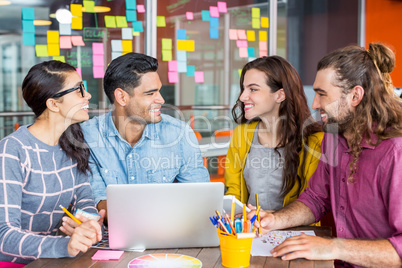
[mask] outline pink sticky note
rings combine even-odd
[[[246,31],[244,30],[239,30],[237,31],[238,37],[238,39],[244,40],[248,40],[247,39]]]
[[[247,49],[248,45],[248,44],[246,40],[237,40],[236,43],[237,47],[239,48],[243,47],[242,48],[246,47]]]
[[[171,72],[177,72],[178,68],[178,64],[176,60],[172,60],[168,62],[168,71]]]
[[[219,17],[219,15],[218,8],[213,6],[210,6],[209,11],[210,9],[210,16],[213,17]]]
[[[237,40],[238,38],[237,34],[237,30],[235,29],[229,29],[229,40]]]
[[[239,50],[239,54],[240,58],[247,58],[248,56],[248,51],[247,47],[240,47]]]
[[[104,48],[103,43],[92,43],[93,54],[96,55],[104,55]]]
[[[177,83],[178,81],[178,72],[168,72],[168,79],[169,83]]]
[[[137,5],[137,12],[140,13],[145,13],[145,9],[144,5]]]
[[[93,66],[104,66],[104,56],[102,55],[93,55]]]
[[[204,72],[202,71],[196,71],[194,74],[195,79],[195,83],[204,83]]]
[[[60,36],[60,49],[70,49],[72,48],[71,37],[69,36]]]
[[[218,0],[217,5],[218,11],[221,13],[227,13],[227,6],[226,2],[219,2]]]
[[[104,66],[93,66],[93,77],[96,78],[103,78],[104,76]]]
[[[193,12],[186,12],[187,21],[188,20],[193,20],[194,19]]]
[[[85,43],[83,41],[82,36],[71,36],[71,40],[73,45],[76,46],[85,46]]]
[[[124,252],[124,251],[106,250],[99,250],[90,258],[93,260],[119,260],[123,254]]]
[[[259,50],[267,51],[267,46],[268,48],[267,44],[267,41],[259,41]]]
[[[266,51],[260,50],[259,53],[259,57],[262,57],[267,56],[267,51],[265,50]]]
[[[81,68],[76,68],[77,73],[79,74],[82,79],[82,73]]]

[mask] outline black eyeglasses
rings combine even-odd
[[[80,89],[80,92],[83,98],[85,95],[85,90],[86,92],[85,86],[82,82],[79,86],[68,89],[57,93],[50,98],[59,98],[78,89]]]

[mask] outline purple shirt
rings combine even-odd
[[[402,137],[393,138],[382,141],[378,146],[372,146],[363,141],[361,153],[357,163],[357,171],[354,175],[354,183],[348,182],[348,174],[350,174],[350,164],[354,156],[350,155],[345,137],[326,133],[322,142],[322,154],[317,169],[309,181],[309,186],[300,196],[298,200],[307,205],[312,211],[317,222],[328,212],[332,210],[338,237],[350,239],[388,239],[392,244],[402,259]],[[376,136],[372,136],[373,143],[377,141]]]

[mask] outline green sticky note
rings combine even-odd
[[[53,56],[53,60],[57,60],[63,62],[65,62],[65,56]]]
[[[165,27],[166,25],[165,16],[157,16],[157,27]]]
[[[85,9],[85,13],[86,12],[94,13],[95,2],[93,1],[83,1],[83,5]]]
[[[172,50],[172,39],[162,38],[162,50]]]
[[[260,19],[258,18],[252,18],[252,28],[256,29],[260,29]]]
[[[252,18],[260,18],[260,8],[252,8]]]
[[[37,45],[35,46],[36,56],[39,57],[48,57],[48,49],[47,45]]]
[[[126,17],[124,16],[116,16],[116,23],[118,28],[124,28],[128,27]]]
[[[116,17],[114,16],[106,16],[104,17],[105,21],[105,26],[108,28],[116,28]]]
[[[172,50],[162,50],[162,61],[171,61],[172,59]]]

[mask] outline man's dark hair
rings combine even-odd
[[[137,53],[128,53],[115,59],[111,62],[106,71],[104,78],[104,89],[105,93],[109,99],[112,104],[114,103],[114,92],[116,88],[120,88],[127,92],[131,95],[134,93],[133,89],[139,86],[142,75],[149,72],[156,72],[158,68],[158,63],[156,59],[152,57],[143,54]]]

